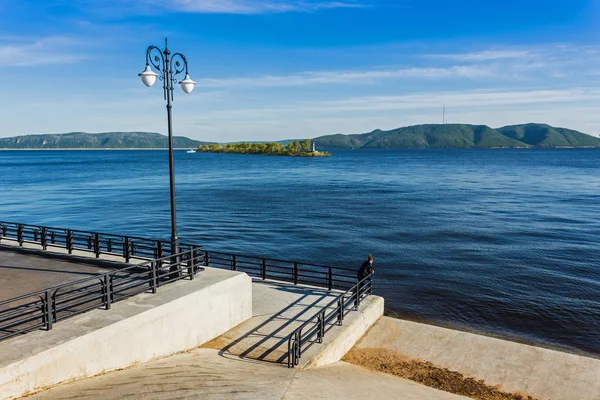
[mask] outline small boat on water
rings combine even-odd
[[[190,149],[192,150],[189,150],[185,153],[196,153],[196,150]]]

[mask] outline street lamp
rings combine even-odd
[[[174,162],[172,140],[172,117],[171,113],[173,97],[174,87],[176,83],[180,84],[183,91],[187,94],[191,93],[196,83],[189,78],[187,61],[184,55],[180,53],[174,53],[170,58],[167,39],[165,39],[165,48],[162,52],[157,46],[148,46],[146,53],[146,66],[144,71],[138,75],[146,86],[150,87],[155,83],[157,78],[163,82],[163,88],[164,98],[167,103],[169,157],[170,189],[171,221],[171,255],[179,254],[179,241],[177,233],[176,222],[175,186],[174,173]],[[178,82],[175,78],[175,76],[185,71],[185,78]],[[160,73],[156,73],[152,70],[151,66],[159,72]]]

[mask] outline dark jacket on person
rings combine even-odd
[[[363,280],[365,278],[373,273],[373,269],[371,264],[370,264],[368,260],[364,261],[366,262],[363,262],[358,272],[357,276],[359,281]]]

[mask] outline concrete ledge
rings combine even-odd
[[[556,400],[560,399],[579,400],[600,400],[600,359],[591,358],[455,330],[404,320],[382,317],[356,346],[361,349],[380,348],[391,350],[408,357],[428,361],[438,366],[450,369],[478,379],[483,379],[488,385],[497,385],[502,391],[525,393],[541,400]]]
[[[301,367],[301,369],[310,369],[320,367],[338,362],[365,334],[383,315],[384,311],[384,298],[377,296],[370,296],[361,303],[358,311],[351,312],[344,320],[344,325],[334,328],[329,332],[325,336],[323,344],[316,347],[320,350],[314,356],[310,357],[310,352],[307,356],[307,360]]]
[[[57,323],[52,331],[36,331],[0,343],[0,400],[11,399],[63,382],[79,379],[122,368],[197,347],[229,330],[252,316],[252,281],[246,274],[207,267],[194,281],[181,281],[161,287],[157,294],[142,294],[114,304],[111,310],[95,310]]]

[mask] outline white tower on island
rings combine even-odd
[[[315,144],[316,143],[312,142],[312,152],[316,152],[316,149]]]

